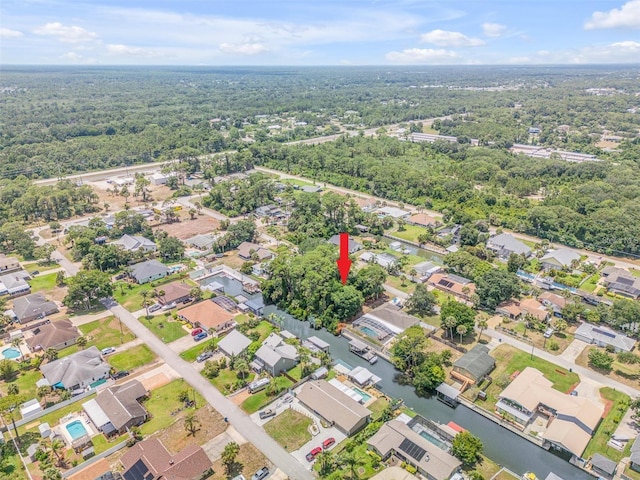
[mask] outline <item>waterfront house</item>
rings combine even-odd
[[[139,284],[143,284],[166,277],[169,273],[169,268],[157,260],[153,259],[136,264],[129,268],[129,276]]]
[[[477,344],[470,350],[457,360],[453,364],[452,376],[470,384],[474,384],[490,373],[495,367],[495,359],[489,355],[489,349],[486,345]]]
[[[233,328],[236,324],[234,320],[234,316],[226,310],[209,299],[207,299],[182,309],[177,312],[178,317],[194,326],[202,328],[214,337],[228,329]]]
[[[265,371],[275,377],[281,373],[289,370],[297,365],[299,360],[299,355],[295,346],[285,343],[284,339],[279,335],[275,333],[271,333],[264,341],[259,349],[256,351],[254,360],[251,363],[252,368],[258,372]]]
[[[526,257],[529,257],[532,253],[530,248],[522,242],[518,240],[510,234],[503,233],[492,237],[487,241],[487,248],[495,252],[498,257],[504,260],[507,260],[511,254],[522,254]]]

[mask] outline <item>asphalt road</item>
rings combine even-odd
[[[210,405],[229,421],[237,431],[254,445],[272,462],[291,478],[297,480],[311,480],[315,478],[312,473],[308,471],[292,456],[288,453],[259,426],[254,423],[247,415],[230,400],[223,395],[195,370],[192,365],[182,359],[135,318],[130,312],[113,300],[103,300],[102,303],[115,315],[140,339],[153,351],[168,364],[188,383],[204,397]]]

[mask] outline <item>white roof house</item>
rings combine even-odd
[[[360,256],[360,260],[372,263],[376,263],[384,268],[388,268],[396,264],[398,260],[395,256],[385,253],[377,254],[370,252],[365,252]]]
[[[403,210],[399,208],[387,206],[388,207],[382,207],[376,210],[376,214],[383,216],[390,216],[394,218],[403,218],[409,216],[411,212]]]
[[[611,346],[618,352],[622,351],[629,352],[634,348],[635,342],[636,341],[622,334],[603,326],[599,326],[588,323],[584,323],[575,330],[575,338],[591,344],[595,344],[602,347]]]
[[[147,251],[145,252],[155,251],[157,247],[155,243],[143,236],[135,235],[131,235],[125,234],[119,239],[113,242],[112,243],[121,247],[125,250],[134,252],[140,250]]]
[[[371,384],[376,384],[382,379],[363,367],[359,366],[349,372],[347,375],[348,378],[355,383],[361,386],[365,386]]]
[[[581,256],[569,248],[563,248],[551,251],[550,251],[539,260],[545,269],[559,269],[571,266],[572,262],[580,260]]]

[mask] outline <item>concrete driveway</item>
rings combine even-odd
[[[206,342],[211,337],[208,337],[198,342],[195,342],[192,335],[189,334],[179,339],[167,344],[169,348],[178,354],[193,347],[197,345],[201,342]]]
[[[569,362],[574,363],[576,359],[583,351],[588,345],[587,343],[581,340],[575,339],[569,344],[569,346],[558,356]]]

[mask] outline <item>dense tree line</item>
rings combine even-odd
[[[330,330],[335,330],[338,324],[353,318],[360,312],[365,299],[378,297],[383,291],[383,284],[387,275],[381,267],[373,265],[351,273],[345,286],[341,284],[336,265],[338,251],[334,246],[325,244],[303,254],[284,252],[268,264],[269,278],[262,283],[262,289],[265,300],[276,304],[298,318],[305,319],[315,319],[317,325],[321,325]]]

